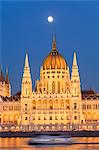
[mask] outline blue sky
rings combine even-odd
[[[71,70],[72,65],[73,53],[76,49],[77,55],[79,68],[81,79],[81,85],[83,89],[87,89],[92,88],[99,92],[99,1],[40,1],[1,1],[1,19],[0,28],[1,32],[0,39],[0,62],[3,68],[4,74],[7,66],[9,70],[9,77],[11,82],[12,90],[13,94],[20,90],[21,83],[24,64],[25,55],[26,51],[28,51],[32,77],[33,85],[35,80],[39,78],[40,68],[42,64],[45,57],[47,56],[51,49],[52,43],[52,32],[56,32],[57,47],[59,51],[65,58]],[[54,18],[53,23],[48,23],[47,18],[51,14]]]

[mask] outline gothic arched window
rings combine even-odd
[[[43,106],[46,107],[47,107],[47,101],[45,100],[43,100]]]
[[[49,108],[52,109],[53,109],[53,101],[51,99],[49,102]]]
[[[28,92],[27,91],[27,87],[26,90],[26,96]]]
[[[74,103],[74,109],[77,109],[77,105],[78,104]]]
[[[50,120],[52,120],[52,116],[50,116]]]
[[[76,87],[74,89],[75,91],[75,95],[77,91],[76,92]]]
[[[64,102],[65,101],[61,100],[61,107],[64,107]]]
[[[52,85],[52,92],[54,95],[55,91],[55,82],[53,80]]]
[[[49,93],[49,86],[47,81],[47,93]]]
[[[60,82],[58,81],[57,86],[57,90],[59,94],[60,92]]]

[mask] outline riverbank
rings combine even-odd
[[[44,135],[64,135],[68,137],[99,137],[99,130],[97,131],[66,131],[62,132],[64,131],[59,131],[45,132],[40,131],[36,132],[35,131],[29,132],[9,132],[11,131],[7,132],[0,132],[0,137],[6,138],[7,137],[34,137],[34,136],[43,134]]]

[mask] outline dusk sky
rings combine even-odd
[[[9,70],[9,76],[11,84],[12,90],[13,95],[20,90],[24,64],[25,54],[27,50],[29,55],[29,60],[33,84],[34,86],[34,81],[39,78],[40,72],[40,68],[42,64],[44,59],[48,54],[51,50],[52,44],[52,33],[55,32],[56,34],[57,48],[59,52],[63,55],[67,62],[71,70],[73,58],[73,54],[74,50],[77,52],[77,56],[81,81],[82,89],[87,89],[91,88],[99,92],[99,1],[75,1],[33,1],[1,1],[1,6],[0,35],[0,62],[2,66],[4,74],[7,66]],[[55,20],[51,23],[47,22],[47,17],[51,15]]]

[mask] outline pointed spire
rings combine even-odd
[[[29,67],[28,57],[28,53],[26,51],[25,63],[25,67]]]
[[[74,55],[72,68],[71,79],[72,93],[73,95],[80,96],[81,92],[80,83],[80,79],[78,67],[77,63],[76,52],[74,52]]]
[[[52,47],[52,51],[56,51],[57,50],[56,47],[56,35],[57,34],[53,33],[53,40]]]
[[[72,69],[72,75],[71,77],[72,79],[77,78],[75,79],[79,78],[79,74],[78,67],[77,63],[76,52],[74,52],[73,62]]]
[[[73,65],[73,67],[77,67],[77,61],[76,52],[74,52]]]
[[[27,95],[26,93],[28,93],[28,95],[31,93],[32,93],[32,82],[30,70],[28,57],[28,53],[26,51],[25,62],[23,74],[22,83],[21,89],[22,87],[21,91],[22,93],[20,94],[25,95],[23,94]],[[24,88],[24,85],[26,85],[26,88]]]
[[[24,72],[23,76],[27,76],[27,72],[30,77],[30,69],[29,64],[28,53],[26,51],[25,62],[24,68]]]
[[[2,71],[1,64],[0,66],[0,81],[4,81],[4,76]]]
[[[6,77],[5,81],[8,85],[9,84],[9,80],[8,71],[8,67],[6,70]]]

